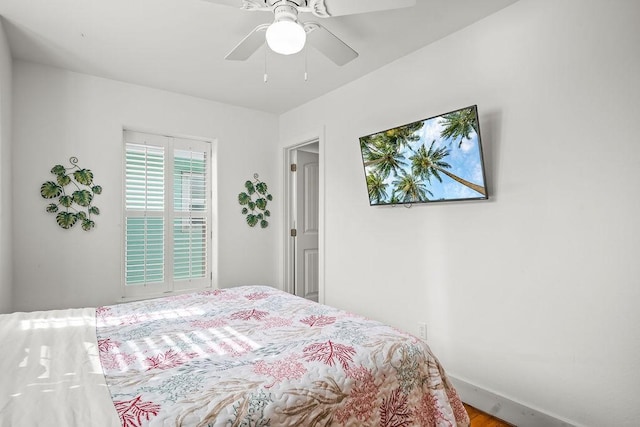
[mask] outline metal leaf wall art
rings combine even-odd
[[[245,183],[245,187],[246,191],[242,192],[238,195],[238,203],[243,206],[241,213],[246,216],[246,222],[250,227],[254,227],[259,223],[261,228],[266,228],[269,224],[267,219],[271,214],[267,207],[268,201],[273,200],[272,195],[267,192],[268,188],[267,184],[259,180],[259,175],[255,173],[253,182],[248,179]]]
[[[84,169],[77,166],[78,160],[75,156],[68,159],[72,166],[68,168],[58,164],[53,167],[50,172],[55,175],[55,179],[43,183],[40,189],[41,197],[52,201],[46,208],[47,212],[56,214],[56,222],[62,229],[69,229],[79,222],[83,230],[88,231],[95,227],[92,217],[100,214],[99,208],[93,204],[95,195],[101,194],[103,188],[93,182],[93,172],[88,169]]]

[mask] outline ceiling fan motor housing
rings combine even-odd
[[[327,0],[242,0],[241,9],[251,11],[264,11],[268,10],[274,12],[276,7],[281,6],[290,6],[296,8],[298,12],[308,12],[313,14],[318,17],[325,18],[332,16],[328,13],[325,1]],[[207,0],[212,2],[225,1],[223,0]],[[392,1],[400,1],[398,0],[389,0]]]
[[[297,22],[298,12],[297,6],[295,3],[287,1],[282,1],[281,4],[277,4],[273,9],[274,17],[275,17],[274,22],[285,21],[290,21]]]
[[[267,6],[272,8],[283,5],[288,5],[296,7],[305,7],[307,2],[306,0],[265,0],[266,7]]]

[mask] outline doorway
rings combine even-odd
[[[320,301],[320,262],[319,240],[321,224],[320,209],[320,145],[318,139],[285,149],[286,197],[285,206],[286,210],[285,279],[285,290],[296,295],[316,302]]]

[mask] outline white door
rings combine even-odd
[[[295,181],[295,222],[296,226],[294,272],[294,294],[318,302],[319,280],[318,276],[319,266],[318,238],[319,220],[319,156],[317,152],[305,151],[304,147],[297,150]]]

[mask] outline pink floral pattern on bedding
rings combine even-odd
[[[360,426],[469,426],[469,419],[459,398],[439,363],[422,340],[381,323],[333,308],[308,301],[268,287],[250,286],[183,295],[97,308],[98,349],[108,385],[123,427],[162,426]]]

